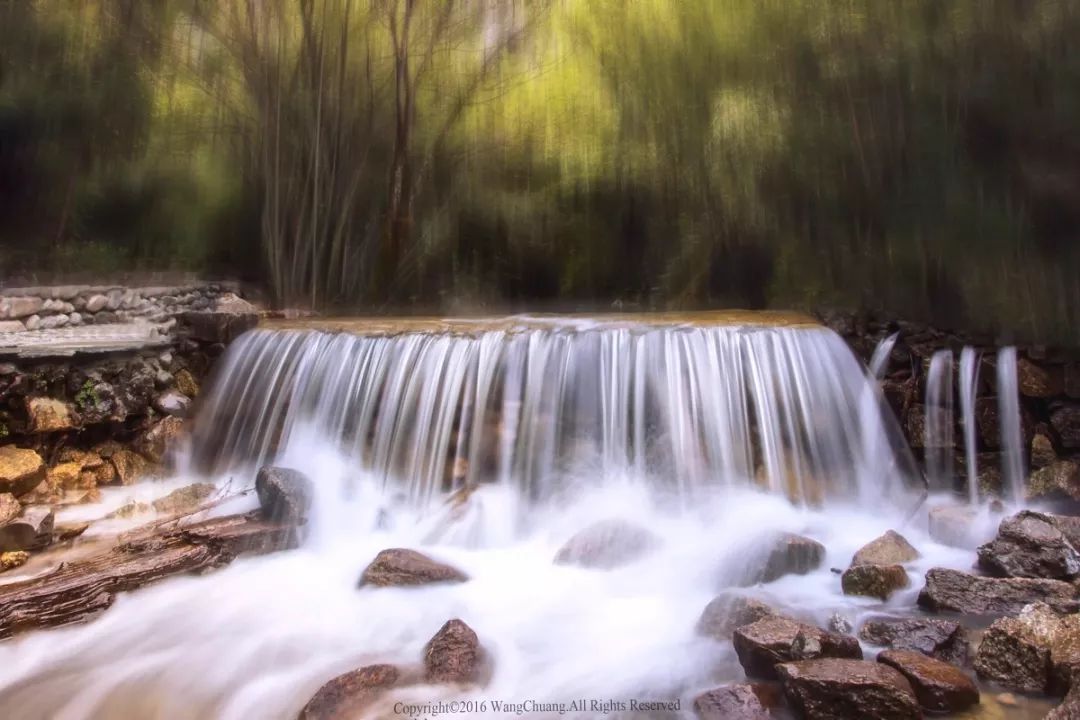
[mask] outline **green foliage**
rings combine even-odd
[[[76,405],[79,410],[85,411],[94,407],[100,404],[100,398],[97,392],[95,385],[91,380],[87,379],[81,387],[75,398]]]

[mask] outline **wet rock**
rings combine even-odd
[[[905,423],[907,436],[913,448],[949,448],[953,447],[955,440],[954,434],[948,432],[950,416],[945,408],[917,404],[912,406],[908,412]],[[941,431],[932,435],[928,435],[928,427],[938,427]],[[927,413],[931,414],[932,426],[928,426],[927,419]]]
[[[1017,361],[1017,377],[1020,393],[1028,397],[1039,398],[1049,398],[1061,394],[1064,389],[1064,382],[1063,369],[1059,366],[1045,367],[1023,357],[1019,357]]]
[[[782,533],[775,540],[760,577],[761,582],[767,583],[789,574],[806,574],[820,567],[824,560],[825,548],[822,544],[810,538],[790,533]]]
[[[987,448],[999,448],[1001,439],[999,411],[997,398],[991,397],[976,398],[974,410],[979,438]]]
[[[1063,533],[1057,527],[1051,517],[1031,511],[1022,511],[1000,523],[998,535],[994,540],[978,548],[978,566],[989,573],[1009,577],[1044,578],[1068,580],[1080,575],[1080,555]]]
[[[0,493],[0,526],[17,517],[22,512],[22,506],[12,493]]]
[[[150,513],[153,509],[151,505],[147,503],[132,500],[106,515],[106,519],[129,519],[133,517]]]
[[[130,485],[151,474],[153,467],[140,455],[127,449],[121,449],[114,452],[109,459],[112,466],[115,470],[116,480],[122,485]]]
[[[798,660],[822,658],[862,658],[862,652],[858,642],[854,637],[827,632],[816,627],[778,616],[770,616],[748,625],[737,628],[733,635],[733,643],[741,664],[749,677],[772,679],[777,677],[775,668],[778,664]]]
[[[29,554],[25,551],[9,551],[0,553],[0,573],[17,568],[25,564],[29,559]]]
[[[26,405],[29,431],[36,433],[46,433],[71,430],[79,426],[78,416],[73,407],[62,401],[45,397],[33,397],[26,400]]]
[[[1030,463],[1033,468],[1043,468],[1049,466],[1057,460],[1057,455],[1052,441],[1048,435],[1042,432],[1034,434],[1030,449]]]
[[[1048,713],[1042,720],[1080,720],[1080,684],[1076,684],[1067,694],[1062,703]],[[1000,702],[1001,697],[999,694],[998,698]]]
[[[446,564],[438,562],[416,551],[408,549],[388,549],[380,552],[364,571],[360,580],[360,586],[372,585],[377,587],[402,586],[414,586],[441,583],[456,583],[468,581],[468,576],[458,569]]]
[[[701,694],[694,699],[694,710],[699,720],[770,720],[769,707],[759,695],[761,684],[740,684],[717,688]]]
[[[214,312],[188,311],[179,314],[178,319],[181,327],[185,328],[188,335],[191,339],[208,343],[229,343],[244,332],[253,328],[258,324],[258,314],[253,312]]]
[[[851,634],[854,627],[852,622],[849,617],[843,614],[839,611],[835,611],[830,617],[826,626],[828,631],[841,634]]]
[[[994,622],[984,634],[976,655],[974,666],[980,677],[992,680],[1010,689],[1031,693],[1064,694],[1072,684],[1073,676],[1080,667],[1080,616],[1074,613],[1060,615],[1044,603],[1036,603],[1024,608],[1017,617],[1000,619]]]
[[[901,535],[890,529],[884,534],[864,546],[856,552],[851,561],[851,566],[864,565],[899,565],[916,560],[920,557],[919,552]]]
[[[700,616],[696,626],[697,633],[724,642],[730,641],[734,630],[767,617],[779,615],[770,606],[758,600],[740,595],[730,591],[726,591],[709,602]]]
[[[162,419],[137,439],[135,443],[136,450],[145,457],[153,462],[161,462],[166,456],[170,449],[176,446],[184,432],[184,422],[181,418],[169,416]]]
[[[378,699],[382,693],[398,684],[402,676],[397,667],[390,665],[372,665],[341,675],[322,686],[300,712],[299,720],[351,720],[361,715],[365,709]]]
[[[1080,405],[1064,405],[1053,411],[1050,416],[1051,424],[1061,441],[1062,446],[1068,449],[1080,449]]]
[[[259,470],[256,479],[256,490],[263,516],[269,519],[299,524],[305,521],[309,513],[314,491],[312,481],[304,474],[294,469],[266,466]]]
[[[1070,460],[1062,460],[1052,462],[1032,473],[1026,484],[1026,494],[1028,499],[1039,499],[1043,498],[1052,499],[1067,498],[1073,500],[1080,500],[1080,464]]]
[[[460,619],[452,619],[447,622],[425,646],[424,654],[425,680],[431,683],[458,683],[465,684],[482,682],[486,673],[484,652],[474,631]]]
[[[191,404],[191,398],[180,392],[172,390],[159,394],[153,401],[153,407],[160,412],[167,415],[185,418],[189,415]]]
[[[51,509],[40,507],[29,507],[24,510],[21,515],[0,527],[0,552],[27,550],[36,550],[51,544],[54,520],[54,514]]]
[[[905,676],[913,688],[920,706],[928,712],[943,713],[952,713],[959,712],[979,702],[979,692],[973,680],[957,667],[948,663],[929,657],[917,651],[901,650],[887,650],[878,655],[877,660],[895,669]]]
[[[47,477],[52,485],[62,490],[84,490],[96,487],[97,483],[92,475],[84,476],[80,462],[66,462],[58,464],[47,470]]]
[[[977,509],[967,506],[938,506],[930,509],[928,516],[928,528],[929,534],[935,541],[944,545],[966,549],[974,549],[977,544],[974,529]]]
[[[205,501],[216,493],[216,487],[210,483],[196,483],[191,485],[181,488],[153,501],[151,504],[155,511],[165,514],[175,514],[189,512],[199,507]]]
[[[650,531],[623,520],[613,519],[598,522],[577,533],[567,541],[557,553],[553,561],[560,565],[572,565],[595,569],[611,569],[634,562],[652,551],[659,543],[659,539]]]
[[[0,492],[13,494],[16,498],[32,490],[45,480],[46,474],[45,464],[40,456],[34,450],[18,448],[12,445],[0,446]]]
[[[75,539],[85,533],[90,526],[90,522],[71,522],[59,524],[54,527],[54,540],[57,542],[64,542]]]
[[[918,597],[918,606],[931,611],[953,611],[975,615],[995,615],[1016,613],[1029,603],[1041,601],[1063,610],[1078,608],[1076,589],[1068,582],[1049,579],[980,577],[954,570],[942,568],[934,568],[926,573],[926,584]]]
[[[185,396],[189,398],[194,398],[198,396],[200,392],[200,386],[190,371],[185,368],[175,374],[175,379],[177,390]]]
[[[896,591],[908,587],[910,583],[905,569],[899,565],[856,565],[845,571],[842,576],[841,583],[844,594],[871,597],[886,600]]]
[[[949,620],[930,618],[902,618],[878,617],[867,620],[860,629],[859,638],[871,645],[899,650],[913,650],[943,661],[961,665],[966,664],[969,654],[969,646],[966,629],[959,623]]]
[[[922,716],[919,705],[909,681],[898,671],[883,664],[870,661],[841,659],[823,659],[782,664],[776,668],[789,701],[798,715],[807,720],[850,720],[854,718],[873,718],[877,720],[920,720]]]

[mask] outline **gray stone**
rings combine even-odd
[[[7,321],[0,321],[0,333],[14,333],[23,332],[27,329],[24,323],[18,320],[11,320]]]
[[[877,720],[921,720],[922,714],[913,689],[907,679],[898,671],[881,663],[859,660],[831,658],[780,664],[777,671],[789,701],[798,716],[807,720],[851,720],[855,718],[873,718]]]
[[[571,537],[556,554],[554,562],[561,565],[575,565],[588,568],[601,569],[611,569],[634,562],[649,553],[659,545],[659,539],[650,531],[619,519],[612,519],[593,524]]]
[[[308,515],[314,493],[313,483],[303,472],[289,468],[266,466],[257,471],[256,490],[262,514],[269,519],[295,523],[303,523]]]
[[[976,615],[998,615],[1018,612],[1028,604],[1039,601],[1046,602],[1057,609],[1073,610],[1079,607],[1076,588],[1068,582],[1050,579],[980,577],[947,568],[934,568],[926,573],[926,584],[918,597],[918,606],[933,612],[952,611]]]
[[[31,331],[38,330],[41,326],[42,318],[38,315],[34,314],[25,320],[25,326],[27,330]]]
[[[870,645],[899,650],[915,650],[928,656],[959,665],[966,665],[969,655],[969,643],[966,629],[959,623],[952,620],[922,617],[907,618],[899,617],[874,617],[866,621],[860,629],[859,638]]]
[[[174,390],[170,390],[158,395],[153,402],[153,407],[164,414],[179,417],[188,417],[191,406],[191,399],[179,392]]]
[[[38,297],[24,296],[22,297],[14,297],[4,298],[7,302],[5,303],[6,311],[1,319],[8,320],[25,318],[40,313],[44,306],[44,301]]]
[[[0,527],[0,552],[37,550],[46,546],[52,542],[52,536],[54,520],[54,514],[51,509],[43,507],[27,507],[20,516]]]
[[[1031,511],[1023,511],[1002,521],[996,539],[978,548],[978,566],[991,574],[1024,578],[1044,578],[1070,580],[1080,574],[1080,555],[1066,536],[1057,526],[1054,517]]]
[[[90,297],[86,300],[85,310],[90,313],[97,313],[105,309],[108,304],[108,299],[105,295],[97,294]]]

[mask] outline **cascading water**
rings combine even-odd
[[[932,355],[926,377],[924,438],[925,458],[928,477],[931,487],[938,489],[951,488],[954,471],[954,443],[953,370],[953,354],[951,350],[941,350]]]
[[[868,367],[871,376],[877,380],[881,380],[887,373],[891,354],[899,337],[899,333],[897,332],[881,339],[875,348],[870,360]]]
[[[999,349],[997,356],[997,384],[1001,439],[1003,454],[1002,468],[1003,476],[1003,492],[1007,500],[1015,503],[1023,500],[1024,464],[1023,442],[1019,398],[1016,349],[1012,346]]]
[[[831,567],[845,567],[856,549],[888,529],[900,529],[923,553],[910,567],[913,579],[933,566],[968,567],[970,554],[935,544],[911,517],[907,484],[920,477],[870,377],[836,334],[812,324],[716,326],[525,319],[432,332],[409,327],[403,332],[257,331],[233,343],[197,419],[189,473],[201,468],[224,486],[267,460],[301,469],[316,481],[312,534],[299,550],[241,561],[207,576],[174,579],[133,593],[89,625],[32,634],[0,646],[0,708],[15,718],[72,720],[135,717],[162,720],[292,719],[320,685],[340,673],[377,662],[415,668],[427,640],[452,616],[473,626],[493,663],[493,676],[484,688],[414,685],[387,694],[368,717],[396,717],[393,703],[451,699],[556,705],[582,698],[679,700],[682,710],[648,717],[692,717],[691,698],[702,690],[743,678],[730,644],[699,636],[694,628],[702,609],[720,591],[737,587],[820,624],[837,611],[853,620],[883,610],[878,602],[843,595]],[[569,537],[595,522],[613,517],[646,528],[660,540],[651,554],[626,567],[603,571],[556,565],[551,560]],[[391,547],[417,548],[462,569],[471,579],[463,584],[410,588],[356,588],[358,575],[379,550]],[[820,569],[748,588],[747,571],[760,566],[778,532],[799,532],[823,543],[827,553]],[[889,606],[912,607],[919,583],[891,598]],[[596,714],[533,712],[536,718],[595,718]],[[617,711],[608,718],[643,717]]]
[[[962,349],[958,369],[959,377],[959,391],[963,431],[966,478],[969,500],[974,506],[979,500],[977,436],[977,428],[975,416],[977,392],[979,381],[979,371],[980,357],[977,351],[969,346]]]

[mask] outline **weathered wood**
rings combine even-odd
[[[112,548],[90,558],[59,567],[51,573],[19,582],[0,586],[0,638],[35,629],[54,627],[88,620],[111,606],[117,593],[133,590],[158,580],[182,574],[202,572],[228,564],[241,554],[261,554],[296,547],[297,529],[294,525],[270,522],[253,513],[216,518],[182,527],[138,533]]]

